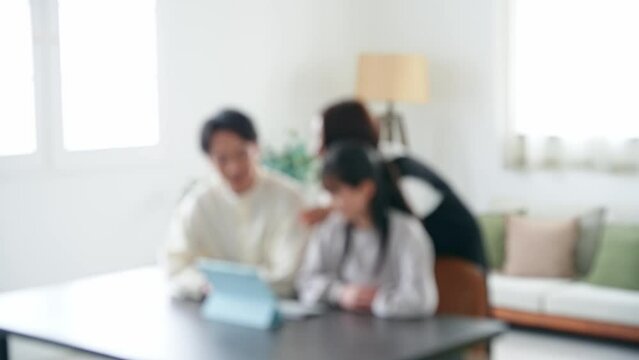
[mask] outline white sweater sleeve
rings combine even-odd
[[[303,201],[301,196],[288,200],[285,206],[290,215],[280,221],[274,233],[271,237],[267,252],[268,261],[266,266],[261,270],[261,274],[264,279],[268,281],[271,286],[279,296],[286,297],[291,296],[293,292],[293,285],[296,274],[299,268],[301,257],[308,237],[307,230],[297,216],[303,209]]]
[[[391,241],[393,248],[389,253],[389,271],[383,278],[372,306],[373,313],[380,317],[393,317],[397,318],[416,317],[432,315],[436,310],[438,302],[438,297],[434,271],[434,253],[430,239],[421,225],[417,220],[403,221]]]
[[[322,224],[313,233],[307,247],[305,257],[298,275],[296,283],[299,299],[305,304],[330,303],[334,304],[338,303],[343,283],[338,279],[336,271],[330,268],[327,252],[331,250],[327,248],[326,240],[330,240],[331,232],[324,228],[326,224]]]
[[[197,270],[198,250],[198,244],[201,244],[206,234],[203,222],[205,217],[195,198],[187,197],[179,204],[174,213],[170,223],[168,240],[160,256],[160,263],[169,277],[170,289],[172,297],[202,300],[207,282],[203,275]]]

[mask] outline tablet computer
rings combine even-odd
[[[281,323],[282,318],[291,319],[298,319],[321,314],[325,310],[323,306],[307,306],[291,300],[280,301],[268,284],[260,276],[258,271],[255,267],[238,263],[214,260],[201,260],[198,265],[199,270],[203,273],[211,285],[212,290],[202,306],[202,315],[209,319],[258,328],[273,328]]]
[[[197,266],[211,284],[211,292],[207,297],[201,308],[202,315],[209,319],[239,325],[263,329],[274,328],[280,323],[276,297],[270,288],[259,276],[257,269],[252,267],[236,263],[222,261],[202,260]]]

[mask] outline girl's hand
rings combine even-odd
[[[343,289],[340,300],[340,306],[346,310],[366,312],[370,311],[377,291],[377,287],[368,287],[352,285],[348,285]]]
[[[319,207],[305,210],[301,213],[300,218],[305,225],[310,227],[319,223],[326,219],[326,218],[330,213],[330,208],[325,208]]]

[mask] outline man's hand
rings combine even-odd
[[[202,297],[207,297],[212,294],[213,290],[213,286],[209,283],[207,281],[207,283],[202,285],[200,289],[200,293],[204,296]]]
[[[365,312],[369,312],[371,309],[373,301],[377,292],[377,287],[367,287],[352,285],[347,285],[342,291],[339,304],[343,308],[347,310]]]
[[[300,219],[305,225],[310,227],[319,223],[326,219],[330,213],[330,208],[317,207],[319,208],[315,208],[304,210],[300,215]]]

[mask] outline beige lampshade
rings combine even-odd
[[[427,101],[429,97],[427,66],[426,60],[423,56],[416,54],[362,54],[359,58],[357,87],[356,92],[361,100],[423,103]]]

